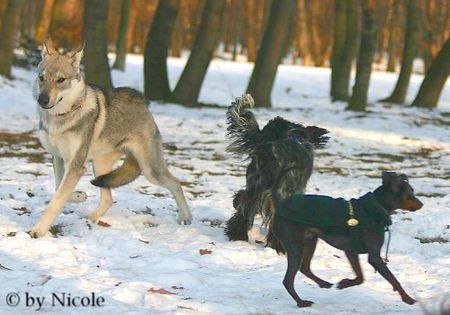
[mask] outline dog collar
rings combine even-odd
[[[60,117],[73,112],[77,110],[82,108],[82,104],[80,103],[81,104],[77,104],[73,105],[70,111],[62,113],[59,113],[54,116],[56,116]]]

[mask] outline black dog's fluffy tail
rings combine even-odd
[[[323,128],[322,128],[315,126],[307,126],[306,128],[306,132],[309,142],[313,144],[315,149],[319,149],[325,147],[330,137],[326,136],[325,136],[329,131]]]
[[[251,110],[254,105],[254,100],[250,94],[246,94],[241,97],[236,98],[228,108],[226,115],[228,123],[227,135],[231,142],[227,148],[228,151],[242,157],[246,155],[248,156],[252,153],[259,142],[259,138],[261,133],[259,126]]]

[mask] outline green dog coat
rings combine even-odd
[[[286,220],[296,222],[307,226],[316,227],[347,227],[352,238],[355,252],[360,253],[366,252],[361,243],[359,235],[361,228],[369,229],[378,234],[383,234],[386,226],[391,224],[388,212],[377,202],[373,193],[370,192],[357,199],[354,198],[348,201],[343,198],[333,198],[329,196],[320,195],[298,194],[292,195],[277,203],[276,210],[276,217],[280,217]],[[351,217],[349,203],[350,201],[354,212],[354,218],[358,220],[358,225],[354,226],[349,226],[347,222]]]

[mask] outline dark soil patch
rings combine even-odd
[[[30,132],[26,133],[14,133],[0,132],[0,158],[26,158],[29,162],[36,163],[41,163],[45,161],[44,152],[37,137]],[[23,152],[25,148],[27,152]]]

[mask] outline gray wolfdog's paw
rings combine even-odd
[[[85,192],[81,191],[74,191],[71,196],[68,202],[75,203],[79,203],[83,202],[87,200],[87,195]]]
[[[35,226],[32,230],[27,232],[31,237],[32,238],[38,238],[46,234],[47,232],[48,231]]]
[[[178,221],[180,225],[190,225],[192,222],[192,217],[191,219],[179,220]]]
[[[180,216],[179,215],[178,221],[180,225],[189,225],[191,224],[193,219],[191,214],[189,213],[188,215]]]

